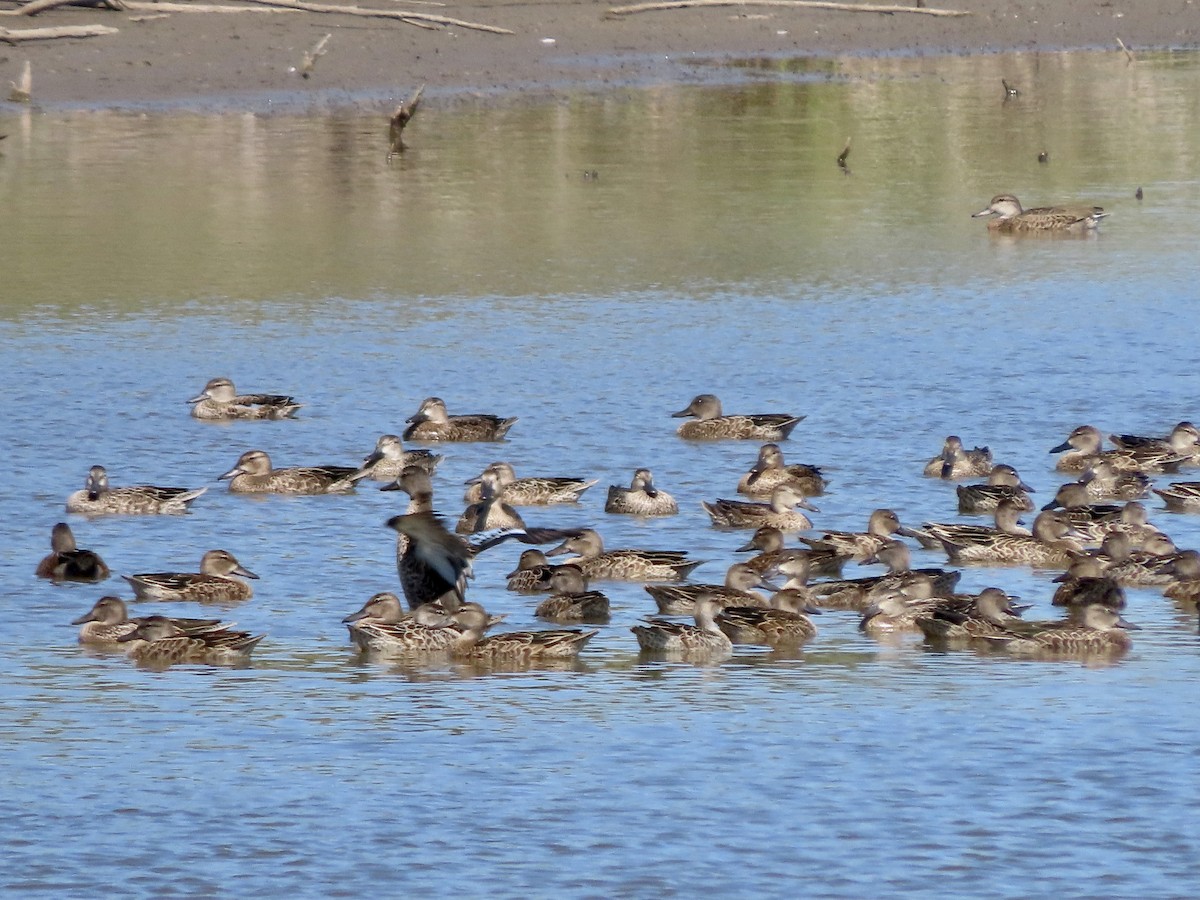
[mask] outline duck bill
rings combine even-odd
[[[1050,449],[1049,453],[1053,454],[1067,451],[1072,448],[1069,441],[1064,441],[1064,442]]]
[[[365,607],[364,608],[345,617],[341,620],[343,624],[351,624],[368,617]]]
[[[797,504],[798,507],[809,511],[820,513],[820,509],[811,503],[806,499],[802,499]]]
[[[751,540],[745,544],[736,548],[734,552],[751,552],[758,549],[753,540]]]
[[[551,550],[546,551],[545,556],[551,556],[563,555],[572,551],[568,545],[571,539],[567,539]]]
[[[89,622],[95,621],[95,615],[94,611],[90,611],[79,618],[71,621],[70,625],[82,625]]]
[[[363,460],[363,464],[362,468],[369,468],[379,462],[384,458],[384,454],[376,450]]]
[[[240,565],[233,569],[233,573],[244,578],[258,580],[259,576],[251,571]]]
[[[237,475],[242,474],[242,470],[238,467],[234,467],[234,468],[219,476],[216,480],[226,480],[231,479]]]
[[[971,215],[972,218],[979,218],[989,216],[993,214],[993,209],[989,205],[989,207],[972,214]]]
[[[1141,630],[1140,626],[1120,617],[1115,624],[1119,627],[1128,630]]]
[[[207,393],[203,393],[195,397],[187,400],[187,404],[195,404],[203,401],[209,398]]]
[[[1053,510],[1059,507],[1059,504],[1057,500],[1051,500],[1042,507],[1041,508],[1042,511],[1048,511]]]
[[[694,414],[690,406],[680,411],[671,413],[671,418],[681,418],[690,417]]]
[[[125,643],[143,639],[138,636],[137,630],[121,635],[116,639],[118,643]]]

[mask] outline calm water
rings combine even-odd
[[[125,894],[359,896],[366,891],[509,896],[717,895],[1188,896],[1200,889],[1190,824],[1200,811],[1191,687],[1200,675],[1196,616],[1148,590],[1129,591],[1135,650],[1112,667],[1040,663],[863,638],[853,614],[825,613],[818,638],[793,658],[745,647],[719,667],[639,660],[629,626],[653,607],[639,585],[605,584],[614,614],[572,671],[483,672],[450,665],[410,670],[354,658],[339,620],[376,591],[396,588],[393,535],[381,525],[404,499],[370,485],[347,497],[239,497],[213,481],[247,448],[266,448],[277,465],[356,462],[435,392],[455,410],[520,416],[507,444],[451,446],[436,483],[441,510],[458,514],[460,483],[500,457],[525,474],[580,474],[601,479],[579,506],[527,510],[531,525],[596,525],[611,545],[687,548],[707,561],[696,578],[718,582],[745,534],[711,529],[698,501],[731,494],[756,445],[681,443],[668,416],[701,390],[719,393],[728,411],[788,410],[808,414],[784,452],[830,474],[817,526],[860,529],[874,506],[892,505],[906,523],[954,518],[953,488],[918,476],[951,431],[1014,464],[1046,500],[1060,481],[1047,450],[1078,424],[1153,434],[1200,414],[1195,397],[1200,69],[1194,56],[1081,55],[763,65],[736,88],[663,88],[559,104],[423,113],[411,127],[412,152],[388,166],[382,119],[2,112],[0,336],[10,388],[5,403],[7,561],[0,574],[10,610],[0,643],[0,732],[6,744],[0,882],[7,892],[60,897],[106,889]],[[120,584],[51,586],[30,576],[66,499],[96,462],[119,484],[211,485],[187,517],[72,519],[80,545],[99,549],[116,573],[194,568],[205,549],[225,547],[261,576],[254,600],[220,614],[267,636],[246,670],[180,667],[156,674],[77,647],[70,621]],[[1034,203],[1091,201],[1112,211],[1101,235],[1085,240],[995,240],[968,215],[1003,190]],[[306,404],[298,421],[217,425],[190,420],[184,400],[219,373],[246,389],[295,392]],[[679,517],[644,522],[603,514],[604,487],[645,464],[682,503]],[[536,626],[532,601],[502,590],[519,546],[482,555],[471,595],[517,628]],[[1051,617],[1049,574],[975,567],[962,587],[1003,586]],[[1183,546],[1200,546],[1200,518],[1166,515],[1153,500],[1153,518]],[[1022,86],[1021,97],[1002,104],[1001,75]],[[833,165],[851,135],[850,176]]]

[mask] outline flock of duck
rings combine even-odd
[[[680,438],[693,441],[746,440],[760,443],[757,460],[735,487],[742,499],[719,498],[702,504],[715,527],[748,530],[747,560],[731,564],[721,584],[689,581],[700,561],[681,551],[607,548],[595,528],[553,529],[527,526],[516,507],[578,502],[597,480],[571,477],[519,477],[509,462],[495,462],[466,484],[465,509],[452,529],[433,511],[433,482],[442,456],[429,448],[406,449],[405,441],[442,447],[462,441],[501,441],[517,419],[488,415],[450,415],[439,397],[425,399],[402,436],[384,434],[360,467],[275,467],[262,449],[245,452],[221,478],[240,493],[319,494],[349,491],[365,479],[408,494],[408,509],[385,523],[397,533],[396,562],[400,591],[377,594],[343,620],[355,649],[385,656],[531,661],[573,659],[598,631],[576,627],[488,633],[504,621],[467,596],[475,560],[491,546],[513,540],[529,545],[507,578],[509,591],[539,596],[536,617],[559,623],[606,623],[610,617],[610,600],[592,582],[642,581],[659,614],[631,627],[641,651],[706,659],[728,657],[737,643],[794,649],[818,635],[812,616],[824,610],[853,610],[868,635],[920,632],[927,641],[1043,657],[1119,654],[1129,648],[1132,625],[1123,618],[1126,586],[1152,586],[1183,604],[1200,601],[1200,553],[1180,549],[1150,521],[1142,501],[1154,491],[1172,511],[1200,512],[1200,482],[1178,481],[1156,489],[1149,476],[1200,465],[1200,429],[1184,421],[1163,436],[1109,435],[1082,425],[1049,452],[1060,454],[1056,469],[1079,477],[1062,485],[1026,530],[1019,516],[1036,510],[1028,487],[1013,466],[994,462],[988,448],[968,449],[957,436],[948,437],[923,474],[948,481],[985,480],[956,486],[960,515],[991,515],[994,523],[934,522],[905,527],[892,509],[875,509],[862,532],[815,531],[805,512],[828,485],[817,466],[785,463],[780,445],[804,417],[786,414],[726,415],[717,396],[702,393],[678,413]],[[77,619],[80,643],[125,649],[132,659],[145,664],[245,662],[262,638],[210,618],[130,617],[127,602],[110,594]],[[1060,620],[1028,621],[1014,598],[995,586],[974,594],[956,593],[959,569],[911,567],[910,547],[901,537],[946,554],[948,563],[1062,569],[1052,602],[1066,611]],[[252,598],[255,575],[224,549],[205,552],[196,571],[124,575],[137,601],[240,602]],[[85,515],[181,513],[207,490],[152,486],[112,487],[102,466],[92,466],[83,489],[67,497],[66,511]],[[291,418],[301,406],[290,395],[238,394],[230,379],[215,378],[191,402],[193,417],[208,420]],[[68,523],[52,528],[51,553],[36,567],[39,578],[97,583],[112,574],[97,552],[79,549]],[[628,486],[609,486],[604,510],[611,515],[674,516],[679,504],[656,485],[649,469],[636,470]],[[882,575],[843,579],[841,569],[848,561],[886,566]]]

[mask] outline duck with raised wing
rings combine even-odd
[[[639,467],[634,473],[629,488],[615,485],[609,487],[605,507],[606,513],[642,516],[661,516],[678,514],[677,501],[669,494],[655,487],[651,470]]]
[[[817,467],[804,464],[785,465],[782,451],[776,443],[767,443],[760,448],[757,460],[748,473],[742,476],[737,487],[738,493],[752,497],[769,497],[777,486],[789,483],[806,496],[817,496],[823,494],[828,484]]]
[[[685,551],[666,551],[635,549],[623,549],[605,550],[602,537],[594,529],[582,529],[578,534],[565,540],[557,547],[547,552],[548,557],[569,553],[578,554],[563,562],[579,566],[588,580],[663,581],[679,581],[685,579],[704,560],[690,560]]]
[[[1095,426],[1082,425],[1075,428],[1065,440],[1048,451],[1053,454],[1062,453],[1056,464],[1058,471],[1083,472],[1101,462],[1107,462],[1118,472],[1160,473],[1176,471],[1188,458],[1172,451],[1154,447],[1103,449],[1103,435]]]
[[[694,418],[694,421],[685,422],[676,430],[680,437],[693,440],[743,439],[765,441],[787,440],[793,428],[806,417],[782,414],[724,415],[720,401],[714,394],[700,394],[693,398],[687,407],[670,415],[674,418]]]
[[[496,660],[503,659],[525,661],[574,659],[589,640],[597,634],[597,630],[584,631],[577,629],[509,632],[483,637],[489,617],[482,607],[474,603],[466,603],[452,617],[462,631],[462,635],[452,648],[452,653],[456,656],[480,660]]]
[[[958,510],[960,514],[982,514],[993,512],[1001,502],[1006,500],[1018,503],[1024,511],[1034,512],[1035,506],[1028,494],[1036,491],[1024,483],[1014,466],[1001,463],[994,466],[989,474],[987,484],[957,485]]]
[[[941,452],[926,464],[923,471],[925,476],[953,480],[985,476],[989,475],[993,466],[992,453],[988,447],[976,447],[970,450],[965,448],[960,437],[956,435],[950,435],[945,438]]]
[[[119,644],[128,644],[127,655],[137,663],[153,666],[162,666],[183,662],[202,663],[222,665],[246,663],[255,647],[265,635],[252,636],[246,632],[228,630],[208,631],[187,631],[164,616],[150,616],[139,623],[135,630],[118,638]]]
[[[461,633],[451,622],[449,616],[432,604],[426,604],[410,612],[404,610],[398,597],[391,592],[382,592],[371,596],[361,609],[341,620],[347,626],[352,643],[361,651],[387,655],[399,655],[446,652],[460,639]]]
[[[145,618],[130,618],[125,602],[118,597],[109,595],[98,599],[89,612],[70,623],[81,626],[78,637],[79,643],[100,646],[117,644],[122,637],[135,631]],[[233,626],[223,625],[218,619],[172,618],[168,621],[185,632],[214,631],[227,630]]]
[[[989,643],[1017,655],[1037,657],[1080,656],[1123,653],[1133,644],[1127,630],[1138,628],[1123,619],[1118,611],[1101,604],[1093,604],[1082,608],[1067,620],[1039,623],[1023,622],[1019,630],[1002,636],[987,636]]]
[[[714,526],[736,528],[758,528],[764,525],[771,525],[786,533],[806,530],[812,527],[811,520],[795,508],[798,507],[816,512],[818,508],[809,503],[801,492],[789,484],[782,484],[773,490],[769,504],[720,498],[712,502],[701,501],[701,505],[708,513]]]
[[[290,396],[273,394],[251,394],[239,395],[230,379],[220,377],[209,380],[199,395],[187,401],[192,406],[191,415],[200,420],[281,419],[291,417],[302,406]]]
[[[702,597],[711,597],[726,605],[766,608],[770,606],[769,597],[752,589],[765,584],[762,576],[744,563],[734,563],[727,571],[724,584],[647,585],[644,589],[656,602],[660,615],[689,615],[693,613],[695,601]]]
[[[264,451],[256,449],[242,453],[233,468],[219,476],[217,480],[229,480],[229,491],[235,493],[271,493],[301,495],[314,495],[346,492],[353,489],[357,481],[365,477],[361,469],[343,466],[309,466],[274,468],[268,454]]]
[[[91,467],[83,490],[72,493],[66,500],[66,512],[90,515],[121,514],[133,515],[150,514],[176,514],[186,512],[189,503],[206,492],[208,488],[191,489],[145,485],[114,488],[110,486],[107,473],[103,466],[96,465]]]
[[[573,565],[564,565],[555,568],[549,575],[548,580],[551,593],[535,610],[536,617],[559,621],[607,622],[610,614],[610,600],[602,592],[589,590],[588,582],[581,569]]]
[[[203,555],[198,573],[145,573],[122,577],[130,584],[138,600],[149,601],[182,601],[227,603],[248,600],[253,596],[253,587],[241,579],[259,579],[257,575],[242,566],[232,554],[223,550],[210,550]]]
[[[1188,458],[1185,464],[1197,464],[1200,460],[1200,429],[1188,420],[1177,423],[1169,434],[1163,437],[1144,436],[1128,434],[1109,434],[1109,441],[1118,449],[1151,449]]]
[[[36,570],[36,576],[58,582],[65,581],[87,583],[96,583],[109,577],[110,570],[99,555],[93,551],[78,549],[74,535],[68,524],[60,522],[53,526],[51,537],[51,553],[42,559]]]
[[[398,479],[405,467],[414,466],[432,477],[443,457],[426,449],[405,450],[401,437],[393,434],[384,434],[378,438],[374,451],[364,459],[362,466],[357,470],[356,474],[374,481],[392,482]]]
[[[636,636],[640,649],[647,652],[660,652],[692,657],[721,658],[728,656],[732,653],[733,646],[731,641],[715,622],[715,617],[722,607],[720,601],[708,595],[697,600],[694,606],[694,625],[653,618],[647,619],[644,624],[634,626],[630,629]]]
[[[463,539],[449,532],[433,512],[425,511],[396,516],[389,519],[385,524],[406,538],[404,550],[400,552],[397,564],[402,590],[410,609],[441,600],[450,609],[456,609],[465,599],[464,594],[467,580],[472,576],[473,551]]]
[[[988,230],[1003,233],[1042,232],[1050,231],[1067,232],[1079,232],[1090,231],[1098,226],[1101,219],[1108,215],[1102,207],[1094,206],[1072,207],[1038,207],[1024,210],[1016,196],[1008,193],[994,196],[987,207],[971,215],[975,218],[991,217],[987,224]]]
[[[834,577],[838,577],[846,560],[826,548],[786,548],[783,531],[771,525],[765,525],[758,528],[747,543],[736,548],[735,552],[759,551],[758,555],[746,561],[746,565],[768,578],[784,561],[803,558],[805,567],[813,574]]]
[[[942,604],[934,607],[930,613],[917,615],[914,620],[916,626],[929,641],[953,643],[976,640],[989,635],[1004,635],[1022,622],[1010,596],[998,587],[984,588],[968,605]]]
[[[715,618],[716,625],[733,643],[758,644],[774,647],[796,646],[815,637],[818,631],[809,616],[821,610],[808,606],[805,592],[789,589],[780,591],[772,596],[770,607],[726,606]]]
[[[486,414],[457,415],[450,416],[443,400],[437,397],[429,397],[422,402],[417,412],[407,420],[408,427],[403,434],[403,440],[430,442],[491,442],[503,440],[517,418],[507,418]]]
[[[513,506],[530,506],[577,503],[584,492],[598,481],[569,477],[517,477],[513,465],[504,461],[490,463],[481,475],[466,482],[469,487],[464,496],[466,503],[476,503],[485,499],[484,479],[489,473],[494,477],[497,494],[504,502]]]
[[[874,510],[869,517],[866,532],[825,531],[820,538],[807,538],[802,536],[798,539],[816,551],[827,551],[847,560],[861,561],[873,557],[886,541],[890,540],[895,533],[911,534],[910,530],[902,526],[894,510],[884,508]]]
[[[1153,489],[1154,493],[1159,495],[1164,501],[1167,509],[1176,512],[1200,512],[1200,482],[1171,482],[1166,489]]]

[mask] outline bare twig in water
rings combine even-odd
[[[22,102],[27,103],[31,101],[32,82],[31,65],[30,60],[25,60],[21,75],[17,82],[9,82],[12,89],[8,99],[12,102]]]
[[[393,155],[403,152],[406,148],[402,135],[404,129],[419,107],[421,97],[425,88],[423,83],[413,94],[409,99],[398,106],[390,118],[389,136],[390,140],[390,148],[387,158],[389,162]]]
[[[959,17],[971,15],[970,11],[912,6],[846,3],[821,0],[670,0],[666,2],[645,3],[609,8],[608,15],[624,15],[643,12],[699,7],[744,6],[762,6],[813,9],[847,12],[866,12],[882,14],[908,13],[921,14],[939,17]]]
[[[847,164],[847,160],[851,150],[851,139],[849,136],[846,141],[843,149],[837,158],[837,164],[848,176],[850,173]]]
[[[1117,43],[1126,56],[1129,63],[1133,63],[1136,62],[1136,57],[1119,36],[1115,38]]]
[[[310,49],[305,53],[301,70],[301,76],[305,79],[309,78],[313,70],[318,59],[326,53],[326,46],[331,37],[331,33],[327,33]]]

